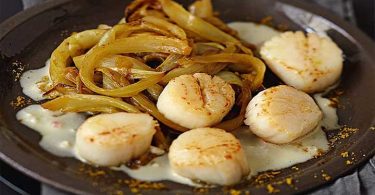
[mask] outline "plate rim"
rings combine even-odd
[[[68,176],[55,174],[50,175],[41,173],[46,169],[53,170],[58,170],[50,164],[44,164],[43,167],[29,167],[22,160],[19,155],[14,155],[3,146],[7,144],[13,145],[9,148],[15,147],[19,147],[14,141],[14,136],[11,140],[3,136],[11,136],[8,134],[13,134],[12,130],[7,128],[2,124],[0,124],[1,131],[0,138],[0,159],[14,168],[31,177],[41,182],[49,185],[61,190],[77,194],[86,194],[90,192],[79,189],[68,184],[70,183],[62,180],[62,176],[68,178]],[[366,52],[366,56],[370,57],[370,61],[375,62],[375,57],[370,54],[375,52],[375,46],[374,41],[354,25],[349,23],[338,16],[332,13],[327,9],[315,4],[306,1],[290,0],[277,0],[277,1],[300,8],[304,10],[320,16],[344,30],[346,34],[358,43],[358,47],[362,47],[362,50]],[[32,7],[22,11],[0,23],[0,41],[15,28],[31,19],[37,15],[51,9],[57,8],[65,4],[72,2],[74,0],[57,0],[53,1],[46,1],[38,4]],[[312,191],[335,181],[339,178],[349,174],[354,170],[364,165],[371,157],[375,155],[375,148],[373,148],[366,157],[355,163],[346,169],[329,181],[318,181],[315,185],[306,188],[300,192]],[[31,158],[26,160],[34,160],[41,161],[33,156]],[[24,152],[22,149],[17,148],[16,150]],[[373,117],[372,125],[375,121],[375,116]],[[0,119],[2,117],[0,112]],[[368,128],[364,134],[369,130]]]

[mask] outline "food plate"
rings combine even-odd
[[[278,172],[269,172],[246,183],[231,187],[220,187],[209,189],[194,188],[171,182],[141,183],[131,179],[121,172],[112,171],[104,168],[95,168],[73,159],[56,157],[41,149],[38,143],[40,138],[38,134],[22,125],[15,119],[15,113],[27,102],[16,98],[22,95],[22,91],[18,81],[20,74],[25,70],[38,68],[43,66],[45,61],[60,42],[72,32],[93,28],[99,23],[114,24],[122,17],[123,9],[130,1],[108,0],[98,0],[94,1],[84,0],[71,1],[63,0],[48,2],[23,12],[8,20],[0,26],[0,60],[1,68],[0,72],[1,112],[0,157],[13,166],[27,174],[43,182],[63,190],[80,194],[116,193],[169,194],[186,194],[194,192],[231,193],[244,192],[264,194],[278,191],[287,194],[307,191],[334,180],[359,166],[375,153],[374,141],[375,137],[375,105],[374,74],[375,70],[374,43],[361,32],[343,21],[318,7],[297,1],[249,0],[245,2],[240,0],[230,1],[218,0],[214,1],[214,8],[220,13],[220,17],[227,22],[234,21],[259,21],[267,16],[271,16],[275,25],[286,25],[289,29],[321,32],[325,32],[343,49],[345,56],[344,71],[338,88],[344,92],[339,98],[339,107],[338,112],[340,124],[349,127],[342,131],[328,131],[328,138],[335,140],[330,151],[323,156]],[[192,3],[186,1],[180,3]]]

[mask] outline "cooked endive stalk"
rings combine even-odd
[[[100,65],[100,59],[106,56],[127,53],[154,52],[175,53],[184,55],[188,55],[190,53],[191,49],[186,43],[178,39],[160,36],[135,36],[131,37],[115,40],[117,41],[100,47],[94,48],[91,53],[86,56],[84,63],[80,70],[80,78],[87,88],[99,94],[117,97],[129,97],[137,94],[147,88],[157,83],[162,79],[163,75],[154,75],[130,85],[115,89],[104,89],[96,85],[93,79],[95,69]]]
[[[202,18],[206,21],[218,28],[224,32],[229,34],[233,36],[237,36],[237,31],[234,30],[227,25],[227,24],[217,17],[213,16],[209,17]]]
[[[100,39],[98,43],[98,46],[102,46],[109,43],[113,42],[120,34],[125,37],[126,37],[133,32],[136,31],[141,30],[146,28],[139,26],[133,26],[126,24],[118,24],[108,30]],[[73,57],[73,60],[75,64],[78,69],[82,66],[83,61],[86,55],[92,52],[93,48],[91,48],[87,53],[79,56]]]
[[[53,52],[51,56],[51,62],[49,70],[50,78],[54,84],[60,83],[69,84],[70,82],[66,80],[64,72],[66,67],[71,63],[71,58],[79,55],[85,50],[92,47],[97,44],[100,39],[104,34],[107,30],[96,29],[88,30],[77,33],[65,39]]]
[[[192,14],[201,18],[215,26],[221,30],[225,32],[230,34],[230,35],[234,36],[236,35],[236,31],[228,27],[225,22],[214,16],[214,13],[212,4],[211,0],[201,0],[199,1],[195,1],[194,3],[189,6],[189,10]]]
[[[224,44],[230,42],[235,43],[235,45],[239,47],[244,53],[252,55],[252,50],[242,45],[240,41],[229,34],[226,33],[221,30],[208,22],[190,13],[177,3],[173,1],[169,0],[160,0],[162,7],[163,11],[175,22],[180,26],[188,31],[190,31],[194,34],[198,35],[205,39],[216,42],[222,43]]]
[[[241,106],[239,114],[235,117],[231,119],[224,121],[223,121],[214,127],[217,128],[223,129],[227,131],[232,131],[238,128],[242,125],[245,118],[246,110],[247,106],[250,101],[252,97],[250,87],[251,89],[251,82],[247,80],[243,80],[243,85],[241,89],[241,93],[239,99],[239,103]]]
[[[260,87],[263,81],[264,76],[266,68],[263,62],[259,59],[253,56],[245,54],[231,53],[222,53],[218,54],[212,54],[214,55],[199,56],[193,57],[190,59],[194,62],[199,63],[216,63],[220,62],[225,63],[233,63],[228,67],[231,69],[238,72],[243,73],[250,73],[255,75],[253,80],[252,81],[252,85],[251,90],[255,90]]]
[[[166,19],[166,17],[164,13],[158,10],[152,10],[148,9],[149,7],[150,6],[146,5],[141,8],[140,7],[139,14],[142,16],[149,16],[156,17],[162,19]]]
[[[177,67],[178,66],[177,62],[181,57],[182,59],[182,55],[172,54],[171,54],[155,69],[158,71],[164,72],[169,71]]]
[[[116,61],[114,62],[103,63],[100,68],[95,69],[103,73],[103,87],[107,89],[112,89],[121,87],[126,86],[130,84],[123,75],[121,77],[121,73],[128,74],[134,74],[134,70],[139,71],[135,74],[146,73],[146,74],[140,75],[146,78],[148,77],[147,73],[155,74],[161,74],[160,72],[156,72],[150,67],[136,59],[126,56],[116,55],[107,60]],[[157,84],[149,87],[147,90],[153,99],[157,100],[159,96],[163,89],[163,87]],[[127,68],[132,65],[138,69],[129,69],[123,70],[122,67]],[[136,74],[131,77],[136,78]]]
[[[243,84],[241,78],[239,76],[232,72],[228,71],[222,71],[217,74],[216,75],[223,79],[225,81],[230,84],[237,85],[241,87],[242,87]]]
[[[151,31],[164,35],[172,35],[167,31],[159,28],[159,27],[152,24],[147,24],[142,24],[137,26],[126,24],[120,24],[116,25],[106,32],[100,40],[98,44],[98,46],[102,46],[106,44],[111,43],[117,39],[120,38],[125,38],[129,36],[133,33],[142,30],[148,32],[146,31]],[[85,56],[91,53],[93,48],[91,48],[86,54],[74,57],[73,60],[77,68],[81,67]]]
[[[225,68],[227,65],[222,63],[202,64],[197,63],[189,66],[180,68],[176,68],[172,70],[165,75],[161,81],[161,84],[166,85],[168,82],[176,77],[187,74],[202,73],[206,73],[211,75],[215,75],[216,74]]]
[[[223,53],[235,53],[237,50],[237,48],[235,44],[231,43],[228,43],[224,46],[226,46],[224,50],[223,49]]]
[[[98,63],[100,63],[99,67],[107,67],[113,69],[126,68],[128,69],[133,67],[138,69],[142,69],[151,71],[155,70],[152,68],[140,61],[131,57],[119,55],[113,55],[104,58]],[[78,56],[77,56],[73,58],[76,67],[77,67],[79,70],[82,65],[85,59],[86,54]]]
[[[197,42],[199,43],[194,43],[192,53],[193,56],[198,55],[204,55],[218,53],[224,50],[225,48],[225,47],[218,43],[212,42]]]
[[[154,137],[155,145],[159,148],[165,150],[163,151],[168,151],[169,149],[170,143],[166,137],[163,133],[159,125],[158,127],[157,125],[156,129],[156,133],[155,131]]]
[[[174,35],[178,38],[184,40],[188,39],[187,38],[184,30],[178,26],[167,21],[163,19],[157,17],[151,16],[147,16],[143,18],[142,19],[142,20],[148,23],[152,24],[168,31]]]
[[[102,73],[103,79],[103,88],[108,89],[112,89],[122,87],[130,84],[130,83],[123,74],[119,73],[120,72],[112,71],[111,69],[103,67],[101,67],[96,70]],[[117,82],[114,82],[115,81]]]
[[[102,84],[103,88],[108,89],[118,88],[119,87],[115,84],[117,83],[112,82],[112,81],[111,77],[112,75],[105,74],[103,70],[103,75]]]
[[[230,35],[225,33],[209,23],[198,17],[190,13],[177,3],[173,1],[169,0],[160,0],[162,7],[163,11],[175,22],[180,26],[185,29],[187,29],[191,31],[208,40],[221,43],[232,42],[239,43],[239,41]]]
[[[160,73],[162,74],[153,75],[141,80],[137,82],[123,87],[112,89],[106,89],[96,86],[94,87],[90,84],[91,85],[85,84],[90,90],[89,86],[93,87],[93,91],[97,93],[109,96],[116,97],[129,97],[133,96],[146,89],[158,83],[163,78],[164,74]]]
[[[72,58],[75,65],[79,70],[82,65],[84,61],[85,55],[85,54],[77,56],[76,56]]]
[[[155,71],[155,70],[142,62],[141,61],[131,57],[119,55],[113,55],[111,56],[105,57],[100,63],[99,67],[104,67],[109,68],[116,71],[120,71],[121,73],[120,69],[126,68],[127,69],[133,68],[138,69],[149,71]]]
[[[176,68],[167,73],[163,78],[161,82],[162,84],[166,84],[171,80],[176,77],[187,74],[191,74],[199,72],[203,72],[203,70],[205,70],[207,65],[199,64],[195,64],[190,66],[182,68]]]
[[[76,87],[60,83],[56,85],[51,89],[46,91],[43,95],[46,99],[52,99],[62,95],[72,94],[76,94],[79,93],[79,92]]]
[[[142,0],[133,0],[135,1],[131,1],[125,8],[124,12],[124,16],[125,22],[129,22],[128,18],[136,11],[138,11],[140,8],[141,10],[144,5],[144,1]]]
[[[124,36],[127,36],[134,31],[143,29],[143,27],[139,26],[132,26],[128,24],[120,24],[113,26],[110,30],[106,32],[100,40],[98,44],[100,46],[110,43],[114,41],[118,35],[123,34],[127,34]]]
[[[129,75],[131,79],[146,79],[150,77],[151,76],[161,75],[164,76],[164,73],[163,72],[149,71],[140,69],[136,69],[132,68],[133,69],[129,69],[129,74],[131,75]]]
[[[213,16],[213,8],[211,0],[202,0],[200,1],[196,1],[189,6],[189,10],[192,14],[201,18],[205,18]]]
[[[163,87],[161,85],[157,84],[156,84],[152,86],[148,88],[147,87],[147,91],[151,96],[154,100],[158,100],[158,99],[160,95],[163,90]]]
[[[133,33],[140,31],[149,31],[157,33],[164,35],[173,35],[176,30],[172,32],[167,31],[173,28],[173,27],[169,26],[174,24],[172,24],[166,21],[165,22],[161,19],[155,19],[148,19],[149,21],[153,21],[153,23],[147,21],[140,24],[141,25],[122,24],[118,24],[113,27],[103,35],[98,44],[100,46],[110,43],[114,41],[119,38],[124,38],[129,36]],[[165,26],[160,27],[159,25],[156,25],[160,23],[164,25]],[[174,25],[177,28],[179,28],[178,26]],[[167,28],[165,29],[161,28],[163,27]]]
[[[126,24],[120,24],[116,25],[106,32],[101,38],[98,44],[99,47],[112,42],[119,38],[125,38],[129,36],[135,32],[142,31],[142,30],[146,32],[149,31],[168,36],[174,35],[178,38],[186,40],[186,35],[184,31],[176,25],[175,25],[162,19],[150,16],[143,18],[144,22],[137,26]],[[74,57],[73,60],[77,67],[81,67],[84,56],[90,53],[92,49],[85,54],[80,56]]]
[[[126,23],[125,18],[121,18],[118,22],[118,24],[122,24]]]
[[[150,101],[147,97],[142,94],[138,94],[138,95],[131,97],[134,102],[140,106],[159,121],[169,127],[175,130],[183,132],[188,130],[188,129],[177,124],[164,117],[164,115],[160,113],[154,103]]]
[[[97,27],[97,29],[108,30],[112,28],[113,27],[106,24],[99,24]]]
[[[121,100],[109,97],[98,95],[92,95],[76,94],[74,95],[64,95],[59,97],[55,99],[42,104],[42,107],[53,111],[72,112],[100,112],[107,111],[108,106],[111,109],[116,108],[124,111],[133,113],[140,112],[136,107]]]

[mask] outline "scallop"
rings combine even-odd
[[[155,128],[158,124],[150,115],[139,113],[130,113],[120,112],[118,113],[97,115],[89,118],[78,128],[76,138],[76,149],[77,155],[90,163],[101,166],[113,166],[128,162],[130,160],[138,157],[149,150],[153,136],[156,131]]]
[[[312,98],[308,94],[289,86],[282,85],[269,88],[259,93],[252,99],[247,107],[245,123],[254,134],[266,141],[277,144],[283,144],[291,142],[309,133],[318,125],[322,118],[322,113]]]
[[[184,177],[194,180],[198,180],[213,184],[227,185],[231,185],[239,182],[244,176],[248,175],[250,171],[248,165],[243,149],[239,141],[230,133],[228,133],[221,129],[213,128],[198,128],[186,132],[182,134],[172,143],[168,157],[169,157],[171,167],[174,172]]]
[[[306,35],[302,32],[286,32],[273,38],[265,43],[260,52],[261,56],[266,62],[269,68],[286,84],[308,93],[313,93],[325,90],[336,82],[339,78],[342,72],[343,66],[343,61],[342,50],[328,37],[321,37],[314,33],[309,33]]]
[[[235,93],[231,86],[219,77],[217,76],[213,76],[203,73],[196,73],[192,75],[182,75],[170,81],[160,95],[157,104],[157,108],[165,117],[174,122],[189,129],[212,126],[220,122],[231,109],[234,104],[235,98]]]

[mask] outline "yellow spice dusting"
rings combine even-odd
[[[162,190],[166,189],[166,187],[163,183],[153,182],[140,181],[135,179],[131,179],[129,180],[124,180],[123,183],[125,183],[130,188],[133,193],[137,193],[138,191],[143,189],[146,190],[152,189],[155,190]]]
[[[22,96],[17,96],[15,100],[13,100],[10,104],[13,108],[17,108],[22,107],[26,105],[31,103],[31,100],[26,100],[26,98]]]
[[[136,188],[132,188],[130,189],[132,193],[138,193],[139,191],[140,190]]]
[[[270,193],[276,193],[281,191],[275,188],[270,184],[269,184],[265,187],[267,188],[267,192]]]
[[[124,193],[122,191],[118,190],[117,191],[116,190],[114,194],[117,195],[124,195]]]
[[[296,170],[294,171],[298,171],[300,169],[298,167],[294,166],[290,169]]]
[[[232,195],[241,195],[241,191],[234,189],[230,189],[229,194]]]
[[[346,150],[346,152],[342,152],[341,155],[342,157],[346,158],[350,155],[349,154]]]
[[[14,77],[14,81],[18,81],[19,80],[21,76],[23,71],[24,71],[24,65],[19,61],[14,61],[12,64],[12,72]]]
[[[261,185],[267,183],[265,182],[269,181],[275,177],[275,175],[281,174],[280,173],[280,171],[272,171],[270,172],[265,172],[257,175],[256,179],[255,180],[256,183]]]
[[[291,178],[286,178],[286,180],[285,180],[288,185],[292,185],[293,181],[293,179]]]
[[[353,162],[349,160],[347,160],[345,161],[346,165],[350,165],[354,163]]]
[[[208,188],[195,188],[193,191],[196,193],[204,193],[208,192]]]
[[[89,176],[93,177],[105,175],[106,173],[102,170],[95,171],[89,170],[88,172]]]
[[[344,126],[344,127],[340,129],[340,132],[336,135],[334,136],[329,140],[331,144],[332,144],[339,140],[348,138],[350,136],[355,133],[360,129],[356,128],[353,128]]]
[[[324,180],[329,181],[331,179],[331,175],[330,177],[327,173],[323,173],[322,176]]]

